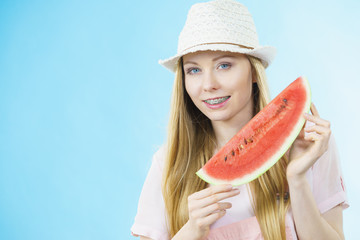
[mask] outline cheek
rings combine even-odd
[[[252,94],[252,79],[250,75],[245,75],[240,78],[234,77],[231,85],[230,88],[231,89],[235,90],[242,98],[248,98],[250,94],[251,96]]]
[[[242,83],[243,93],[247,95],[247,96],[251,96],[252,94],[252,83],[251,78],[249,79],[246,81],[245,81]]]
[[[248,82],[247,80],[247,82],[242,85],[244,85],[243,88],[244,86],[243,90],[243,94],[247,101],[248,100],[252,98],[252,83],[250,79]]]
[[[195,81],[190,81],[185,79],[185,89],[192,100],[194,101],[194,97],[195,98],[199,96],[199,89],[200,89],[198,85]]]

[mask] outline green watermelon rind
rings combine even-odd
[[[252,181],[260,176],[273,166],[286,152],[291,146],[299,134],[305,122],[305,118],[301,117],[293,129],[291,133],[288,138],[284,142],[284,143],[280,149],[266,162],[268,163],[264,165],[256,171],[251,174],[246,175],[242,177],[231,181],[221,180],[214,178],[210,176],[202,169],[196,172],[199,177],[205,181],[213,185],[227,184],[231,184],[233,186],[238,186]],[[304,81],[304,85],[308,97],[303,109],[304,114],[305,113],[309,112],[311,104],[311,91],[309,83],[306,77],[302,77]]]

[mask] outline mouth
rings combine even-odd
[[[224,102],[230,98],[230,96],[225,96],[227,97],[221,97],[217,98],[209,99],[202,101],[210,105],[215,105],[220,104]]]

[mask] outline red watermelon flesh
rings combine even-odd
[[[252,181],[268,170],[282,157],[292,144],[301,130],[305,122],[303,114],[309,111],[311,102],[311,95],[309,83],[305,77],[300,77],[293,82],[247,123],[238,133],[205,164],[196,174],[205,181],[214,185],[227,183],[236,186]]]

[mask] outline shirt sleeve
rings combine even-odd
[[[322,214],[336,206],[340,204],[345,210],[349,205],[347,197],[345,185],[342,174],[338,152],[334,137],[331,135],[329,142],[328,150],[324,153],[312,167],[313,191],[314,197],[317,204],[319,210]]]
[[[155,240],[168,240],[168,234],[166,222],[165,210],[163,197],[161,187],[163,165],[165,156],[164,146],[162,146],[153,156],[152,164],[149,171],[143,186],[141,194],[139,199],[137,212],[131,231],[133,236],[143,236],[148,237]]]

